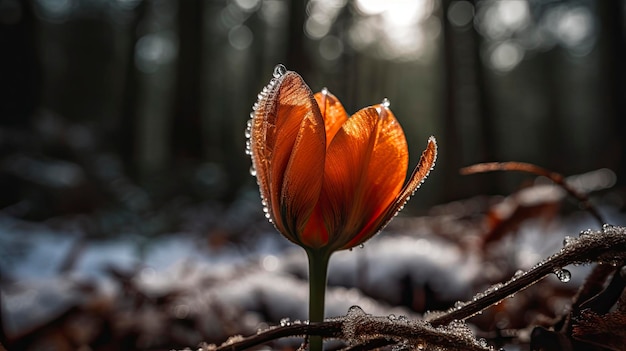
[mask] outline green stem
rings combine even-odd
[[[311,323],[318,322],[322,322],[324,319],[325,297],[327,278],[327,273],[330,254],[324,250],[306,249],[309,263],[309,320]],[[321,336],[310,336],[310,351],[322,351],[323,347],[323,341]]]

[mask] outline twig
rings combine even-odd
[[[585,194],[581,194],[567,183],[564,176],[560,174],[538,166],[533,164],[521,162],[492,162],[490,163],[481,163],[466,167],[460,169],[460,173],[464,175],[496,171],[517,171],[524,172],[546,177],[562,188],[569,194],[580,202],[585,210],[587,210],[590,214],[596,218],[600,225],[606,223],[604,219],[593,205]]]
[[[267,330],[257,333],[259,334],[243,338],[241,337],[232,337],[217,348],[213,345],[209,345],[205,350],[224,351],[234,351],[243,350],[252,347],[277,339],[287,337],[307,335],[317,335],[325,337],[334,338],[342,336],[341,329],[342,323],[338,320],[332,320],[323,322],[306,324],[307,323],[297,324],[293,324],[286,326],[281,326],[273,327]]]
[[[426,319],[435,326],[444,325],[456,320],[464,320],[473,316],[485,309],[522,290],[535,283],[547,275],[553,273],[559,275],[564,282],[569,280],[569,271],[562,268],[568,265],[596,262],[616,266],[623,265],[626,260],[626,228],[604,225],[602,230],[594,232],[590,231],[582,232],[578,238],[565,237],[565,245],[559,252],[538,263],[526,273],[517,274],[504,284],[497,284],[478,294],[470,302],[460,303],[445,313]]]

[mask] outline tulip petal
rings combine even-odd
[[[323,188],[320,203],[328,232],[335,237],[330,239],[334,247],[338,248],[363,236],[363,228],[385,213],[390,204],[395,200],[403,185],[408,166],[408,151],[405,137],[401,127],[390,110],[382,104],[362,109],[344,123],[327,149]]]
[[[370,238],[385,227],[391,220],[403,207],[410,198],[426,179],[430,172],[434,167],[437,156],[437,146],[435,138],[431,136],[428,141],[427,147],[423,152],[417,165],[408,181],[392,203],[389,206],[382,215],[366,225],[361,232],[345,245],[338,249],[345,249],[356,246]]]
[[[348,116],[343,106],[339,100],[325,88],[320,92],[316,93],[314,96],[319,106],[325,124],[326,134],[326,138],[327,148],[330,143],[343,124],[348,118]]]
[[[302,122],[301,126],[285,171],[282,189],[281,210],[288,232],[301,234],[319,198],[322,186],[326,144],[323,123],[319,114],[310,113]]]
[[[312,211],[319,196],[323,175],[325,147],[325,133],[324,122],[311,90],[297,73],[289,71],[274,80],[268,85],[259,99],[252,123],[250,141],[253,164],[256,170],[261,195],[269,211],[272,220],[277,229],[290,240],[297,242],[298,229],[303,227]]]

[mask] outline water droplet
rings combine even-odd
[[[604,231],[611,230],[615,228],[614,225],[606,223],[602,225],[602,230]]]
[[[359,243],[359,248],[362,249],[364,248],[364,244],[362,242],[360,245]]]
[[[388,108],[390,107],[390,101],[389,99],[385,97],[382,101],[382,103],[381,103],[383,107]]]
[[[328,91],[327,87],[323,87],[321,91],[322,94],[324,95],[328,95],[329,91]]]
[[[291,322],[289,318],[282,318],[280,321],[280,326],[283,327],[291,325]]]
[[[256,176],[257,174],[257,172],[253,164],[252,166],[251,166],[249,171],[252,176]]]
[[[556,270],[554,273],[561,282],[566,283],[570,281],[571,279],[571,272],[565,269],[558,269],[560,270]]]
[[[585,236],[588,235],[592,235],[593,233],[594,232],[590,229],[585,229],[587,230],[584,230],[579,233],[579,237]]]
[[[392,320],[396,320],[396,318],[395,314],[390,314],[389,316],[388,314],[388,319],[394,321]]]
[[[488,345],[487,341],[485,340],[487,339],[481,338],[478,341],[478,342],[481,347],[485,347],[485,349]]]
[[[257,329],[257,332],[255,333],[259,334],[263,333],[269,330],[269,326],[265,323],[261,323]]]
[[[251,120],[252,119],[255,117],[255,113],[254,112],[250,112],[249,116]]]
[[[348,317],[359,316],[365,315],[365,313],[362,309],[362,308],[357,305],[354,305],[350,307],[348,311]]]
[[[575,241],[574,238],[573,238],[569,236],[565,236],[563,240],[563,247],[565,247],[569,245]]]
[[[273,76],[275,78],[279,78],[284,75],[287,71],[286,67],[284,65],[280,64],[279,64],[274,67]]]

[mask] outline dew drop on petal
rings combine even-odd
[[[383,107],[388,108],[390,107],[390,103],[389,99],[385,97],[382,101],[382,103],[381,103]]]
[[[279,64],[274,67],[273,76],[275,78],[279,78],[284,75],[287,71],[286,67],[284,65],[280,64]]]
[[[256,176],[257,173],[255,167],[253,166],[251,166],[249,171],[252,176]]]
[[[324,95],[328,95],[329,92],[327,87],[323,87],[321,91],[322,94]]]
[[[554,273],[561,282],[566,283],[570,281],[571,279],[571,272],[565,269],[558,269],[560,270],[556,270]]]

